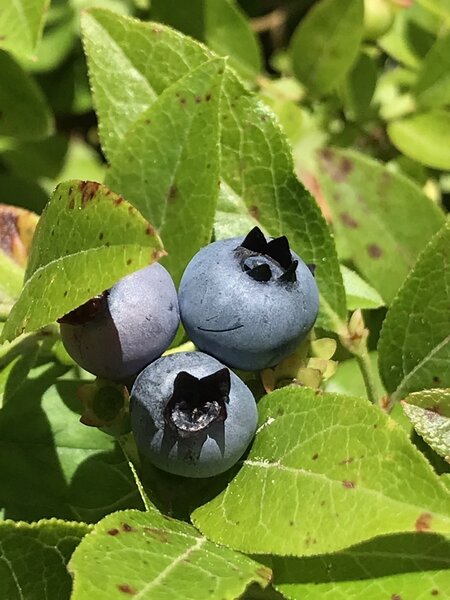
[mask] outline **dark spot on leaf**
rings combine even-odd
[[[316,453],[312,456],[312,460],[317,460],[319,456],[319,455],[320,454]]]
[[[148,124],[152,123],[151,122],[151,119],[147,119],[149,118],[145,119],[145,123]]]
[[[133,531],[133,527],[127,523],[123,523],[122,526],[123,531],[125,532],[129,532]]]
[[[346,480],[342,481],[344,488],[349,489],[354,489],[356,486],[355,482],[349,480]]]
[[[345,459],[338,463],[341,465],[350,464],[354,461],[354,458],[352,457],[348,457],[350,458]]]
[[[283,416],[284,414],[284,409],[280,407],[280,408],[277,409],[277,416]]]
[[[161,542],[166,543],[169,541],[169,537],[167,532],[162,529],[158,528],[146,527],[143,529],[150,535]]]
[[[325,500],[323,500],[320,502],[320,506],[324,506],[325,504]]]
[[[104,236],[104,234],[102,231],[99,235],[99,239],[100,241],[103,240]]]
[[[119,196],[120,197],[118,197],[114,200],[114,204],[117,206],[118,206],[124,202],[124,198]]]
[[[128,208],[128,212],[131,214],[135,212],[135,211],[134,207],[130,205]]]
[[[72,197],[71,196],[68,206],[69,209],[73,209],[75,204],[74,198]]]
[[[209,93],[205,95],[205,99],[208,103],[210,101],[212,97],[211,93]]]
[[[272,579],[272,571],[268,567],[262,566],[257,569],[256,570],[256,575],[260,577],[269,583]]]
[[[167,254],[166,252],[162,250],[154,249],[151,254],[151,262],[156,261],[163,257]]]
[[[376,422],[373,426],[374,429],[377,429],[378,426]]]
[[[127,584],[118,584],[117,586],[118,590],[126,594],[131,595],[135,595],[137,592],[137,590],[131,586]]]
[[[440,380],[441,381],[439,377],[437,376],[433,376],[432,380],[434,384],[440,384]]]
[[[344,182],[353,169],[353,164],[351,160],[345,157],[339,157],[331,149],[322,149],[319,153],[319,157],[321,158],[325,168],[327,169],[328,173],[333,180],[337,182]]]
[[[257,220],[259,220],[260,214],[260,210],[258,206],[254,205],[253,205],[249,208],[249,212],[250,216]]]
[[[415,527],[416,531],[420,531],[421,532],[430,530],[431,526],[432,515],[429,513],[423,513],[421,514],[420,514],[415,523]]]
[[[340,218],[344,225],[350,228],[354,229],[358,227],[358,222],[347,212],[345,212],[340,214]]]
[[[196,103],[200,103],[201,101],[201,96],[197,95],[196,97],[195,95],[195,101]]]
[[[170,186],[167,197],[169,202],[173,202],[176,200],[178,193],[178,187],[174,184]]]
[[[391,596],[391,600],[402,600],[402,597],[398,594],[394,594]]]
[[[109,247],[110,246],[110,242],[108,240],[105,244],[106,247]]]
[[[145,231],[146,235],[152,236],[156,235],[156,232],[154,228],[151,224],[147,224],[146,226],[146,230]]]
[[[63,295],[65,296],[63,297],[67,297],[68,293],[68,290],[66,290]]]
[[[100,184],[96,182],[90,181],[81,181],[79,184],[79,189],[81,193],[82,199],[82,205],[83,207],[90,201],[94,198],[100,186]]]
[[[119,534],[119,530],[116,528],[114,528],[107,531],[108,535],[115,536],[118,534]]]
[[[186,98],[182,97],[181,99],[180,97],[180,104],[183,106],[185,106],[187,102]]]
[[[375,259],[379,259],[382,255],[382,249],[376,244],[369,244],[367,247],[367,251],[370,257]]]
[[[127,260],[126,263],[128,266],[132,264],[132,260],[131,258]]]
[[[295,522],[294,524],[294,521],[290,520],[292,521],[289,521],[289,525],[292,526],[294,526]]]
[[[439,595],[439,591],[438,589],[434,589],[431,591],[431,595],[435,596]]]

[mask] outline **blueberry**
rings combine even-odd
[[[164,356],[145,368],[137,378],[131,392],[131,422],[137,445],[142,457],[161,469],[179,475],[189,477],[210,477],[225,471],[238,461],[248,446],[255,433],[257,422],[257,409],[253,395],[241,379],[217,360],[201,352],[188,352]]]
[[[168,348],[176,333],[179,323],[179,310],[175,286],[168,272],[157,262],[123,278],[109,290],[59,319],[62,340],[68,353],[81,367],[102,378],[114,380],[122,380],[137,373],[158,357]]]
[[[254,228],[245,239],[233,238],[215,242],[200,250],[193,258],[187,267],[180,283],[179,298],[181,319],[189,336],[199,349],[214,356],[229,366],[246,370],[256,370],[272,366],[291,353],[312,328],[317,316],[319,304],[319,294],[311,269],[290,248],[285,236],[267,242],[259,228]]]

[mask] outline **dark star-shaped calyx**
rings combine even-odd
[[[226,367],[204,378],[198,378],[184,371],[179,372],[174,380],[173,393],[164,410],[164,418],[167,424],[182,438],[188,438],[206,430],[212,423],[224,421],[227,417],[226,403],[228,399],[230,390],[230,372]]]

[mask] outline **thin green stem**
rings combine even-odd
[[[362,374],[367,393],[368,399],[374,404],[379,404],[379,400],[376,387],[374,375],[370,358],[367,348],[367,345],[364,343],[363,347],[355,355],[358,365]]]

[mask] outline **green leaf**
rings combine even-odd
[[[12,305],[19,296],[22,286],[24,273],[23,269],[4,252],[0,249],[0,313],[3,314],[10,309]]]
[[[214,230],[215,239],[224,239],[232,237],[245,236],[258,222],[248,211],[241,197],[234,193],[232,189],[223,182],[221,182],[218,199],[217,208],[215,215]]]
[[[406,534],[379,538],[348,549],[336,554],[299,559],[295,558],[273,558],[274,586],[292,600],[321,600],[327,596],[336,600],[382,600],[386,600],[442,598],[446,596],[450,579],[450,540],[436,535]]]
[[[43,95],[37,85],[7,52],[0,51],[0,79],[2,83],[0,89],[0,135],[9,136],[19,139],[29,140],[42,138],[51,134],[53,129],[53,120]],[[3,9],[0,13],[0,18],[5,13]]]
[[[351,257],[358,270],[380,294],[387,304],[391,303],[401,284],[414,264],[419,253],[444,221],[443,213],[417,186],[404,176],[391,172],[383,165],[361,154],[348,150],[326,149],[319,154],[319,178],[325,198],[333,214],[333,224],[337,236],[345,238],[351,251]]]
[[[418,104],[423,107],[430,108],[441,107],[450,104],[450,32],[442,37],[437,39],[434,45],[426,56],[418,79],[415,88],[415,94]]]
[[[271,575],[270,569],[260,565],[252,560],[229,549],[217,546],[202,536],[190,525],[164,516],[155,511],[145,513],[137,511],[126,511],[109,515],[94,527],[93,532],[86,536],[73,555],[68,568],[74,575],[74,587],[71,600],[82,600],[93,597],[97,600],[111,600],[123,598],[127,595],[156,600],[169,598],[182,598],[186,600],[204,598],[232,600],[240,595],[250,583],[255,581],[265,587]]]
[[[293,35],[290,48],[292,57],[294,73],[303,84],[316,94],[323,94],[329,92],[338,81],[343,78],[356,58],[362,38],[363,30],[363,17],[364,9],[363,0],[341,0],[337,2],[333,0],[322,0],[315,4],[308,14],[301,21]]]
[[[380,372],[386,388],[390,392],[398,399],[404,398],[408,393],[429,388],[450,387],[450,314],[448,310],[450,283],[449,255],[448,250],[450,246],[450,222],[447,222],[427,246],[401,288],[384,321],[378,347]]]
[[[356,359],[354,358],[339,362],[336,372],[330,379],[326,381],[326,391],[338,394],[343,394],[348,396],[367,397],[367,393],[362,374]],[[379,376],[377,367],[378,361],[376,352],[370,352],[370,359],[375,379],[375,383],[378,399],[386,394]]]
[[[322,298],[319,322],[324,327],[337,330],[346,316],[345,295],[334,245],[327,225],[316,203],[295,176],[290,148],[272,114],[240,83],[232,70],[227,67],[224,76],[221,103],[221,178],[234,196],[240,199],[250,215],[272,236],[287,235],[293,248],[306,262],[317,264],[316,275]],[[123,148],[125,136],[140,109],[143,114],[154,97],[187,73],[211,58],[211,52],[196,42],[159,24],[150,24],[119,17],[105,11],[96,10],[84,16],[85,43],[100,122],[100,132],[104,150],[114,161],[114,147]],[[128,86],[131,96],[131,105],[126,109],[115,100],[119,76],[121,88]],[[109,62],[117,53],[117,64]]]
[[[384,306],[384,301],[375,289],[374,289],[355,272],[341,264],[340,267],[346,293],[347,303],[348,310],[352,311],[358,309],[375,309]]]
[[[0,523],[0,597],[7,600],[66,600],[70,595],[72,584],[71,578],[67,570],[66,565],[79,542],[89,531],[90,527],[83,523],[66,522],[53,519],[30,523],[6,521]]]
[[[429,167],[443,170],[450,169],[450,149],[448,145],[448,140],[450,136],[450,112],[437,109],[432,111],[411,116],[388,124],[387,131],[392,143],[407,156]]]
[[[443,18],[447,25],[450,25],[450,0],[417,0],[417,4],[421,5],[425,9],[441,18]]]
[[[338,86],[338,90],[343,100],[345,109],[348,111],[350,117],[357,120],[362,120],[366,118],[368,113],[377,82],[377,70],[375,60],[365,52],[361,52],[345,78]]]
[[[96,428],[81,425],[79,421],[82,406],[76,395],[78,387],[85,382],[78,379],[63,366],[48,363],[33,369],[27,379],[0,411],[0,505],[6,518],[31,521],[54,516],[58,518],[94,522],[114,510],[126,508],[140,508],[142,504],[131,473],[122,452],[112,438]]]
[[[16,54],[28,57],[33,54],[42,32],[45,16],[49,4],[49,0],[15,0],[2,2],[2,8],[0,12],[0,47],[4,48]],[[3,81],[3,75],[0,79]]]
[[[289,555],[307,555],[333,552],[379,535],[425,529],[441,533],[450,531],[450,497],[427,461],[414,447],[403,430],[380,410],[363,399],[325,393],[305,388],[287,387],[267,395],[259,404],[260,425],[249,455],[243,462],[241,469],[223,493],[193,512],[192,518],[195,525],[210,539],[244,552]]]
[[[24,332],[31,331],[48,324],[110,287],[123,276],[147,265],[160,257],[162,253],[160,241],[154,230],[134,208],[107,188],[97,183],[73,180],[59,185],[39,221],[34,237],[26,273],[25,284],[20,297],[11,312],[2,333],[3,340],[10,340]]]
[[[450,464],[450,390],[442,390],[434,389],[410,394],[402,403],[403,409],[413,424],[416,430],[431,447],[435,452],[444,457]]]
[[[126,136],[120,154],[114,155],[105,182],[130,201],[157,227],[159,233],[166,241],[168,257],[163,261],[177,284],[191,257],[211,239],[219,179],[219,104],[224,67],[222,58],[205,63],[165,90],[155,103],[139,118]]]
[[[256,37],[243,13],[234,0],[205,0],[204,5],[205,17],[205,33],[204,38],[209,47],[220,56],[229,56],[231,65],[245,78],[254,79],[262,69],[261,58],[261,51]]]
[[[24,344],[20,349],[20,354],[10,360],[8,356],[3,357],[2,363],[8,361],[6,365],[1,367],[0,374],[0,408],[7,402],[11,400],[14,395],[25,382],[30,371],[35,364],[40,350],[40,343],[30,341],[28,344]]]

